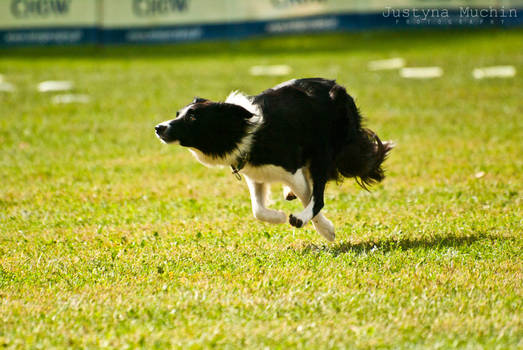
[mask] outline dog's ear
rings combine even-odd
[[[195,103],[199,103],[203,102],[208,101],[207,99],[198,97],[199,96],[195,96],[192,102],[193,104]]]
[[[228,107],[231,115],[233,114],[244,119],[249,119],[253,117],[253,113],[252,113],[243,107],[235,104],[224,103],[223,105]]]

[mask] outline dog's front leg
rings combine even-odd
[[[292,190],[300,200],[305,208],[304,211],[298,214],[293,214],[288,218],[292,226],[301,227],[309,220],[308,217],[313,216],[312,221],[316,230],[329,241],[334,241],[335,237],[335,231],[334,226],[331,221],[326,218],[320,211],[314,217],[312,213],[314,208],[314,197],[311,198],[312,194],[311,187],[307,178],[304,173],[303,169],[299,169],[294,175],[289,184]],[[302,225],[297,226],[298,222]]]
[[[268,209],[265,207],[269,190],[269,184],[256,182],[246,176],[245,177],[246,181],[249,188],[253,213],[254,217],[260,220],[268,222],[277,224],[281,223],[285,223],[287,220],[286,214],[284,212]]]
[[[297,214],[291,214],[289,218],[289,222],[291,225],[299,228],[303,226],[317,215],[323,207],[323,194],[326,182],[322,176],[315,176],[313,169],[308,169],[311,175],[312,185],[312,194],[304,205],[305,207],[303,211]],[[298,182],[301,182],[300,177],[296,176],[298,173],[297,171],[294,177],[294,186],[297,187],[296,192],[301,192],[299,187],[305,187]],[[311,188],[310,187],[307,180],[304,175],[302,169],[300,169],[301,177],[305,182],[307,189]]]

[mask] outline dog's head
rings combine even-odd
[[[177,112],[175,119],[163,122],[155,126],[156,135],[165,143],[178,143],[183,146],[194,148],[205,154],[213,156],[221,156],[234,150],[237,145],[246,134],[250,124],[249,119],[254,115],[242,107],[234,104],[217,102],[213,102],[196,96],[192,102]]]

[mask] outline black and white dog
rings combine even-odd
[[[329,180],[340,180],[344,177],[354,177],[363,188],[384,178],[382,163],[393,146],[391,142],[383,142],[371,131],[362,127],[362,119],[354,102],[345,89],[334,81],[318,78],[292,80],[282,83],[255,96],[247,96],[239,92],[232,92],[224,102],[214,102],[198,97],[178,112],[175,119],[158,124],[155,128],[157,136],[165,143],[177,143],[188,148],[201,163],[210,166],[230,166],[235,174],[243,173],[250,191],[253,214],[258,219],[272,223],[284,223],[288,220],[291,225],[299,228],[311,221],[318,232],[331,242],[335,238],[334,225],[320,212],[324,205],[324,189]],[[268,209],[266,205],[270,192],[270,183],[276,181],[284,183],[284,197],[289,200],[298,197],[304,206],[304,211],[288,216],[284,212]]]

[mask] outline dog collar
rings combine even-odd
[[[247,153],[240,151],[239,156],[237,160],[236,165],[231,165],[232,172],[239,181],[241,180],[241,176],[239,173],[244,167],[247,164],[249,156]]]

